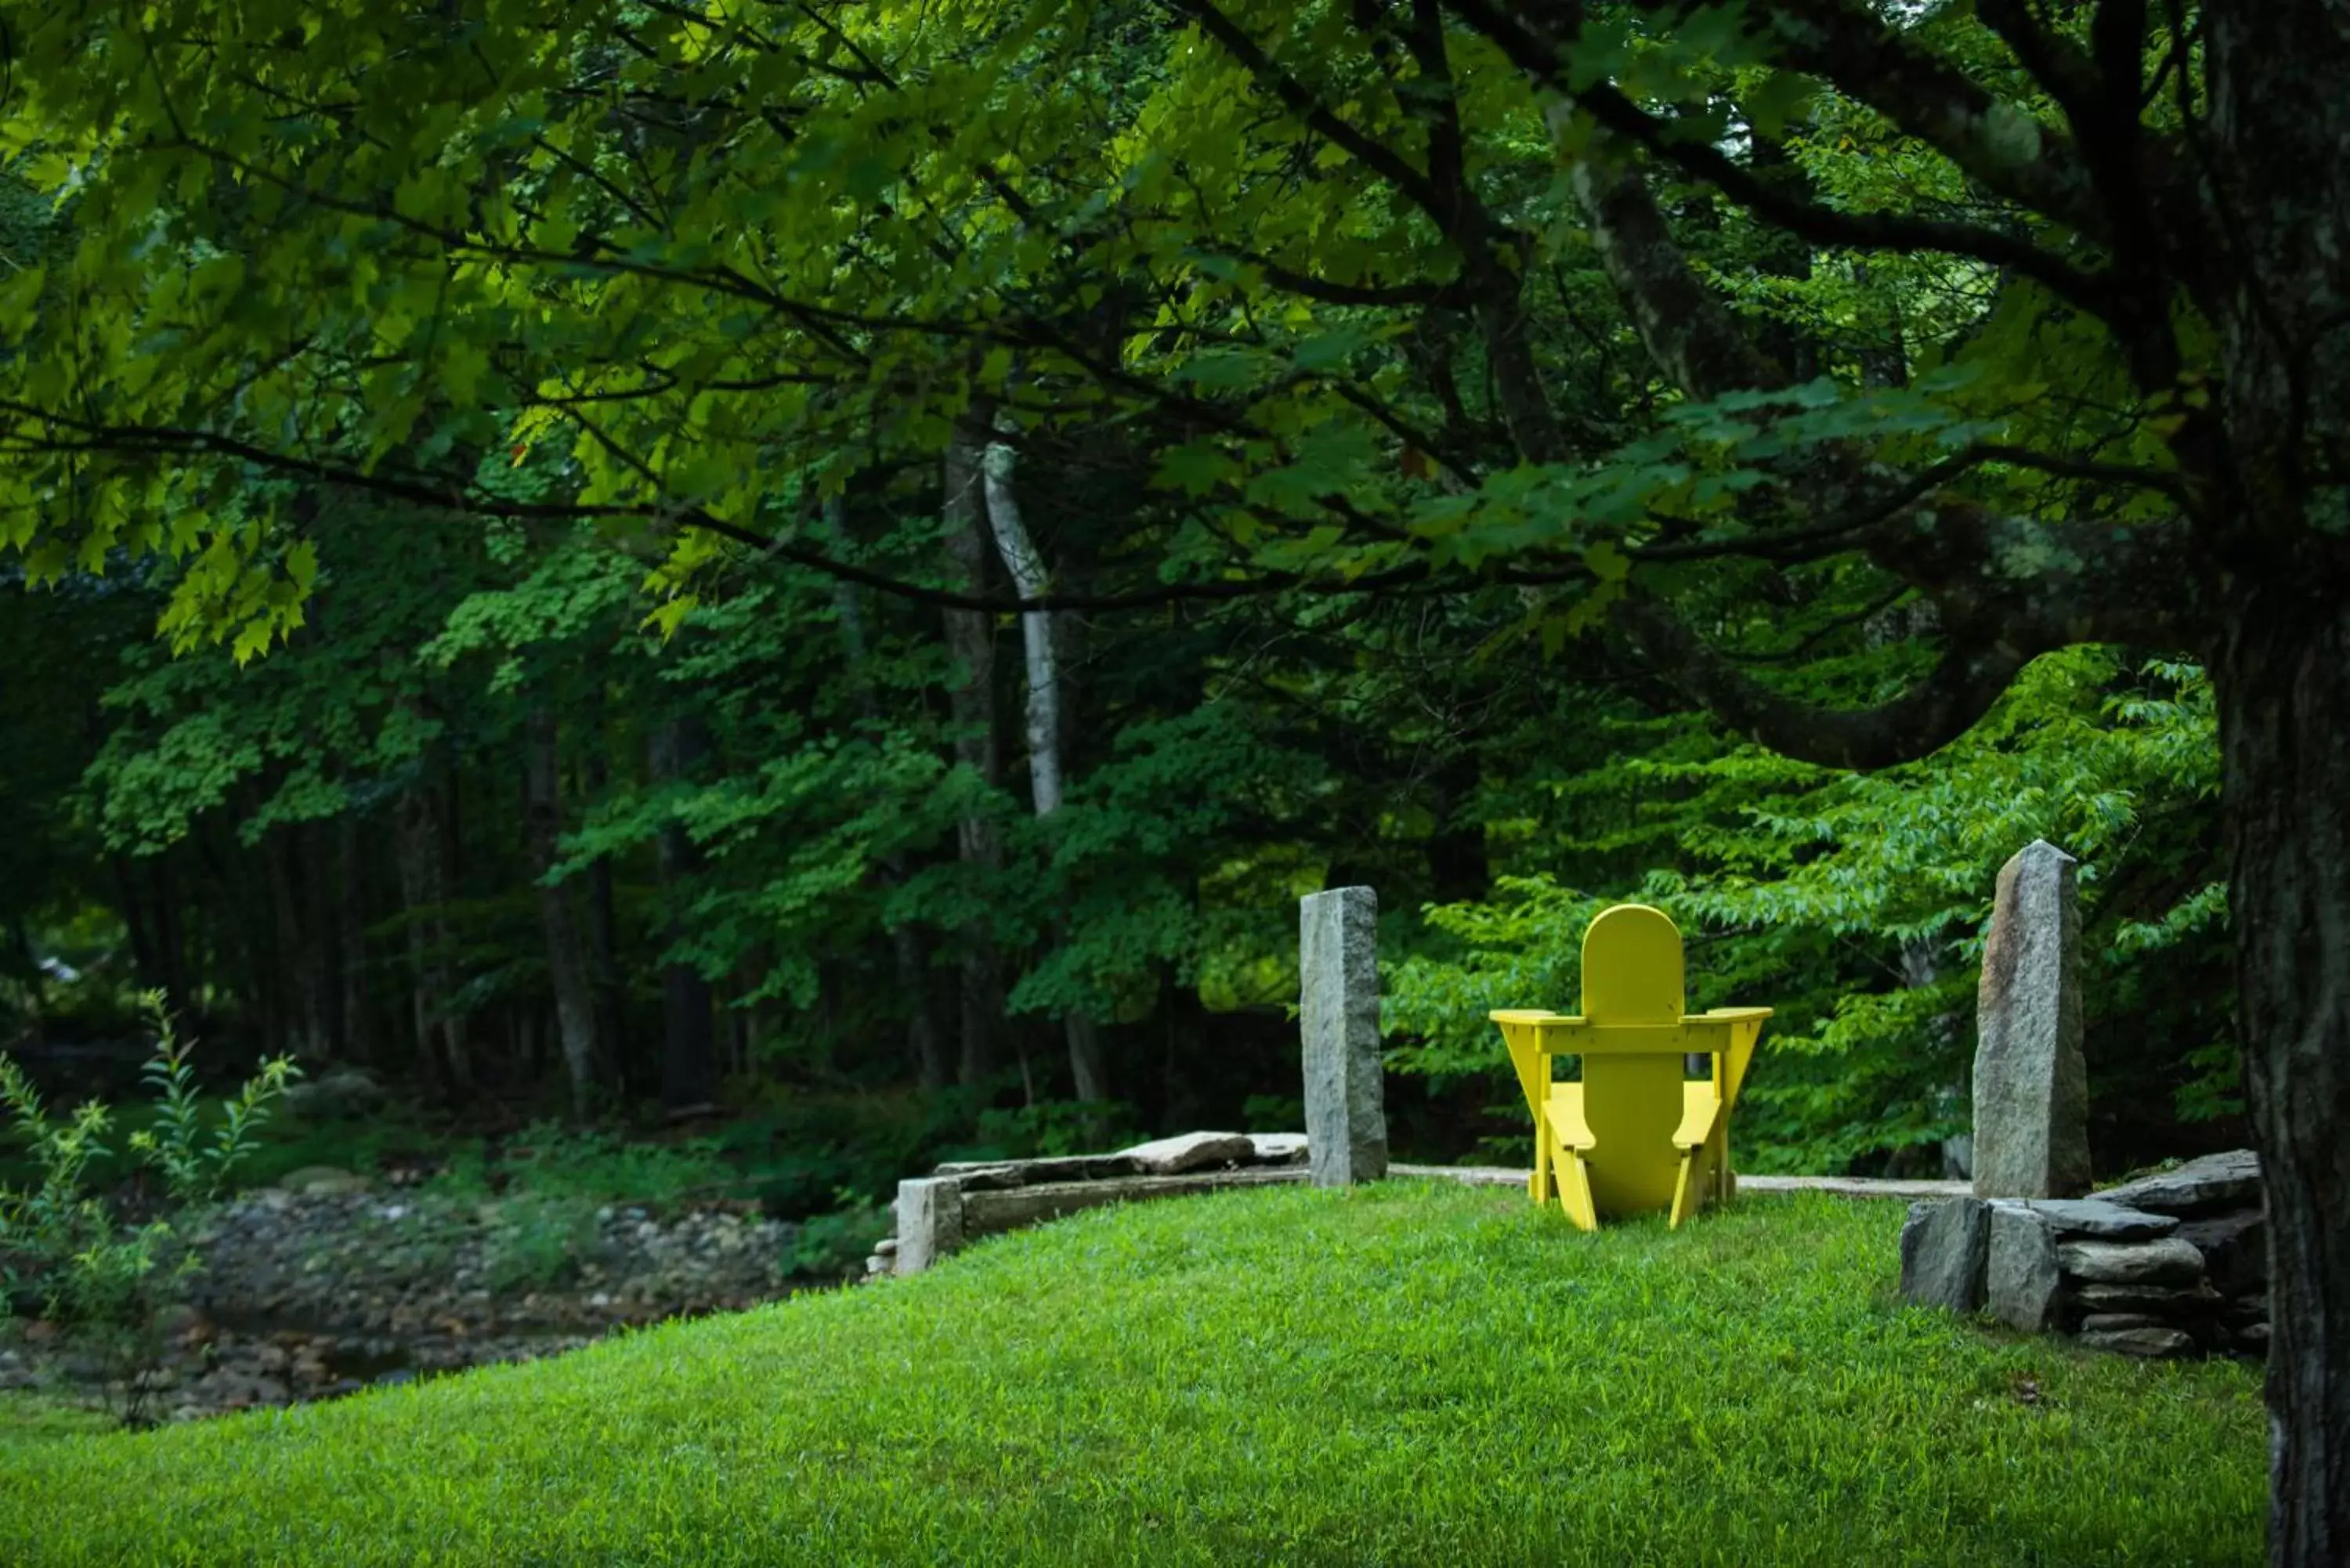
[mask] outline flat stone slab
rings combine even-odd
[[[1302,1183],[1309,1174],[1305,1167],[1278,1167],[1191,1172],[1173,1176],[1135,1177],[1104,1180],[1032,1184],[1008,1189],[968,1192],[962,1197],[960,1217],[962,1234],[968,1239],[1019,1229],[1092,1208],[1116,1203],[1195,1195],[1242,1188]],[[899,1272],[910,1272],[904,1266],[901,1250]]]
[[[2199,1282],[2193,1285],[2178,1286],[2085,1283],[2076,1285],[2072,1293],[2076,1303],[2089,1313],[2153,1314],[2169,1322],[2183,1316],[2210,1315],[2219,1313],[2226,1303],[2224,1297]]]
[[[2201,1253],[2189,1243],[2168,1237],[2137,1242],[2083,1241],[2063,1242],[2057,1249],[2060,1264],[2066,1274],[2083,1282],[2126,1285],[2167,1282],[2193,1283],[2203,1279],[2204,1264]]]
[[[1526,1191],[1531,1174],[1529,1170],[1510,1168],[1436,1166],[1409,1164],[1392,1164],[1388,1168],[1389,1176],[1445,1179],[1469,1186],[1514,1188],[1521,1192]]]
[[[2251,1150],[2237,1150],[2198,1158],[2168,1171],[2153,1174],[2095,1194],[2095,1198],[2139,1210],[2183,1216],[2220,1209],[2255,1206],[2262,1201],[2258,1155]]]
[[[2198,1345],[2193,1337],[2178,1330],[2160,1327],[2135,1327],[2082,1333],[2077,1342],[2082,1347],[2152,1359],[2192,1355]]]
[[[1962,1180],[1883,1179],[1812,1176],[1753,1176],[1740,1174],[1735,1178],[1738,1194],[1817,1191],[1846,1197],[1919,1199],[1971,1196],[1971,1183]]]
[[[1305,1159],[1309,1152],[1307,1135],[1301,1132],[1261,1133],[1248,1135],[1253,1148],[1255,1161],[1267,1164],[1285,1164]]]
[[[1946,1199],[1971,1195],[1971,1185],[1968,1181],[1806,1176],[1752,1176],[1741,1173],[1734,1178],[1736,1194],[1782,1194],[1812,1190],[1852,1198],[1909,1199]],[[1388,1167],[1390,1175],[1451,1179],[1467,1185],[1513,1188],[1525,1191],[1532,1172],[1521,1168],[1439,1166],[1399,1164]]]
[[[1253,1161],[1256,1151],[1254,1140],[1246,1135],[1219,1132],[1192,1132],[1154,1140],[1117,1151],[1116,1158],[1132,1161],[1141,1174],[1165,1176]]]
[[[933,1176],[958,1178],[968,1190],[998,1189],[1043,1182],[1106,1179],[1146,1174],[1138,1163],[1119,1153],[1043,1158],[1021,1160],[941,1163],[934,1168]]]
[[[2041,1216],[2056,1234],[2063,1237],[2082,1236],[2117,1241],[2150,1239],[2168,1234],[2180,1224],[2177,1217],[2129,1209],[2102,1198],[2080,1199],[1994,1199],[1996,1203],[2029,1209]]]

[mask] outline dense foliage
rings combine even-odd
[[[1281,1008],[1295,993],[1293,898],[1326,883],[1380,889],[1398,1064],[1428,1085],[1397,1108],[1404,1144],[1440,1157],[1519,1137],[1481,1014],[1492,1004],[1570,1002],[1579,925],[1611,898],[1658,901],[1692,933],[1698,997],[1778,1006],[1747,1159],[1754,1168],[1928,1168],[1963,1125],[1973,959],[1998,863],[2036,835],[2081,857],[2096,962],[2090,1040],[2106,1168],[2240,1134],[2209,685],[2162,646],[2048,655],[1963,739],[1924,760],[1868,776],[1780,760],[1699,720],[1651,655],[1594,638],[1640,557],[1789,697],[1836,705],[1889,695],[1919,672],[1939,605],[1850,556],[1770,562],[1705,548],[1788,461],[1868,439],[1881,462],[1963,457],[1978,500],[2128,522],[2145,503],[2011,460],[2017,442],[2085,444],[2111,467],[2152,461],[2159,433],[2114,417],[2115,353],[2037,286],[1978,260],[1803,243],[1698,189],[1664,192],[1700,272],[1788,373],[1789,401],[1680,387],[1578,222],[1574,161],[1595,130],[1530,98],[1490,36],[1316,7],[1118,6],[785,7],[735,17],[623,0],[592,6],[485,5],[461,19],[308,12],[224,38],[192,6],[131,29],[88,5],[19,28],[39,73],[13,98],[5,324],[16,348],[10,536],[42,595],[0,599],[0,633],[26,653],[0,706],[27,865],[6,881],[16,1009],[59,1029],[131,982],[165,986],[231,1040],[386,1067],[456,1103],[563,1084],[577,1111],[655,1095],[680,1110],[766,1083],[921,1092],[941,1137],[993,1105],[1029,1106],[1017,1139],[1056,1147],[1107,1129],[1055,1102],[1110,1096],[1130,1127],[1295,1116]],[[1659,103],[1741,94],[1735,133],[1767,178],[1842,209],[1968,201],[1963,172],[1873,109],[1763,65],[1735,32],[1614,33],[1604,61]],[[1457,181],[1473,234],[1432,224],[1426,181]],[[1989,36],[1938,16],[1919,35],[1980,65]],[[1053,613],[988,611],[1008,590]]]

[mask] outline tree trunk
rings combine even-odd
[[[1025,611],[1021,615],[1027,676],[1025,723],[1035,815],[1041,820],[1052,816],[1062,805],[1063,695],[1054,640],[1054,618],[1049,611]],[[1021,598],[1036,598],[1045,594],[1049,578],[1025,524],[1013,483],[1017,454],[1008,443],[999,441],[986,446],[983,462],[986,509],[999,553]],[[1096,1023],[1084,1009],[1072,1006],[1065,1015],[1064,1024],[1076,1096],[1080,1102],[1099,1103],[1108,1098],[1107,1075]],[[1056,940],[1066,941],[1066,927],[1056,931]]]
[[[623,990],[618,959],[618,932],[612,857],[600,855],[588,867],[587,891],[588,955],[596,1010],[596,1032],[618,1080],[626,1089],[650,1085],[652,1075],[639,1060],[642,1053],[631,1044],[625,1018]],[[583,784],[591,808],[608,786],[606,693],[600,665],[594,685],[588,739],[581,762]]]
[[[660,1086],[663,1104],[672,1113],[697,1111],[712,1104],[718,1085],[712,988],[698,966],[671,957],[663,962],[664,1041]],[[703,869],[703,856],[683,826],[673,820],[661,827],[657,843],[658,869],[667,917],[666,943],[673,946],[684,938],[682,907],[691,882]],[[707,733],[697,717],[684,714],[657,726],[652,733],[650,764],[656,779],[675,780],[689,778],[708,747]]]
[[[166,992],[172,1006],[195,1013],[204,1004],[190,968],[180,896],[180,879],[173,875],[173,852],[167,850],[148,858],[149,884],[153,901],[154,934],[159,976],[157,982]]]
[[[329,821],[314,818],[302,826],[300,841],[305,918],[311,935],[311,947],[306,957],[309,973],[305,982],[314,998],[321,1052],[328,1060],[346,1060],[347,1029],[343,1014],[345,996],[340,981],[342,937],[337,918],[338,907],[334,895],[334,859]]]
[[[333,1043],[328,1023],[329,1008],[329,933],[318,919],[315,897],[315,836],[308,825],[286,824],[270,830],[263,846],[276,929],[276,988],[283,999],[284,1050],[312,1064],[332,1057]]]
[[[982,612],[950,610],[944,616],[950,650],[961,672],[950,690],[956,759],[992,785],[1000,782],[1001,763],[994,713],[993,630],[991,618]],[[1002,1005],[1001,983],[992,936],[983,922],[973,921],[962,931],[963,950],[959,974],[961,1082],[968,1087],[982,1085],[995,1070],[994,1035]],[[968,592],[985,587],[988,547],[982,517],[980,436],[960,428],[950,442],[944,460],[943,513],[946,547]],[[1001,848],[993,823],[973,813],[957,825],[962,859],[984,879],[992,879],[1001,866]]]
[[[473,1068],[463,1023],[450,1012],[454,990],[448,957],[449,934],[443,909],[448,892],[438,792],[429,777],[420,777],[401,794],[399,811],[399,859],[411,972],[411,1007],[420,1069],[456,1096],[471,1092],[473,1085]]]
[[[924,1091],[934,1092],[947,1086],[949,1068],[931,976],[929,945],[922,931],[908,921],[889,928],[898,992],[908,1009],[907,1044]],[[885,723],[868,678],[869,644],[856,586],[843,579],[834,580],[833,597],[851,686],[862,718],[879,744]],[[909,863],[903,852],[891,851],[879,858],[884,888],[899,887],[909,878]],[[847,539],[846,506],[837,495],[824,504],[827,528],[836,544]]]
[[[2220,0],[2202,8],[2211,103],[2206,140],[2197,145],[2209,230],[2220,235],[2229,273],[2218,302],[2225,459],[2213,463],[2205,488],[2224,502],[2204,535],[2214,549],[2220,630],[2212,672],[2219,700],[2225,818],[2247,1102],[2262,1158],[2270,1260],[2271,1563],[2303,1568],[2350,1562],[2350,553],[2342,543],[2340,457],[2350,440],[2350,35],[2338,6]],[[2191,457],[2210,444],[2189,421],[2180,439]]]
[[[2272,1329],[2266,1390],[2271,1420],[2270,1562],[2280,1565],[2337,1564],[2350,1560],[2350,607],[2292,583],[2275,587],[2243,606],[2218,662],[2223,784],[2248,1105],[2261,1153],[2267,1207]]]
[[[344,1033],[341,1047],[348,1060],[369,1062],[374,1056],[366,979],[366,938],[368,920],[365,880],[367,864],[360,844],[358,813],[347,809],[337,822],[338,872],[338,951],[342,993],[341,1013]]]
[[[567,888],[550,880],[559,855],[561,819],[559,734],[552,704],[544,699],[533,705],[526,722],[525,753],[527,838],[546,945],[560,1045],[574,1116],[584,1119],[592,1110],[603,1086],[605,1050],[597,1034],[595,1002],[583,932]]]

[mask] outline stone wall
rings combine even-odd
[[[2151,1358],[2220,1354],[2264,1356],[2268,1339],[2267,1256],[2257,1157],[2248,1150],[2208,1157],[2080,1199],[1955,1199],[1913,1204],[1901,1238],[1902,1294],[1909,1302],[1965,1313],[1982,1310],[2019,1330],[2073,1334],[2084,1346]]]
[[[867,1263],[868,1275],[917,1273],[973,1240],[1109,1203],[1191,1195],[1232,1188],[1305,1181],[1309,1174],[1305,1135],[1196,1132],[1145,1143],[1116,1153],[999,1162],[941,1164],[928,1177],[901,1181],[896,1204],[899,1234],[881,1241]]]

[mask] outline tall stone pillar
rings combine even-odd
[[[1983,954],[1978,1006],[1978,1043],[1973,1073],[1972,1189],[1978,1198],[2067,1199],[2090,1188],[2075,859],[2037,839],[2011,858],[1999,874],[1994,911]]]
[[[1388,1153],[1379,1044],[1376,894],[1370,888],[1354,887],[1319,892],[1301,899],[1301,1023],[1305,1118],[1311,1183],[1316,1186],[1341,1186],[1378,1179],[1387,1173]]]

